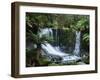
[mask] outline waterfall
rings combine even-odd
[[[41,44],[43,50],[44,50],[49,54],[60,56],[66,56],[67,54],[62,52],[55,49],[55,47],[54,47],[50,44],[46,42],[43,44]]]
[[[52,28],[48,28],[49,30],[48,29],[49,32],[49,36],[53,38],[53,33]]]
[[[44,35],[48,37],[52,37],[53,39],[53,33],[52,28],[43,28],[45,29],[40,29],[39,36],[42,37]]]
[[[58,46],[58,31],[57,33],[58,30],[56,28],[56,46]]]
[[[76,31],[75,35],[76,33],[76,40],[75,45],[74,54],[78,56],[80,55],[80,38],[81,32],[80,31]]]
[[[52,59],[56,59],[56,57],[58,57],[62,58],[62,59],[61,63],[65,63],[71,61],[75,60],[74,61],[80,60],[80,57],[76,56],[78,53],[79,55],[80,49],[80,32],[76,31],[76,37],[75,50],[74,51],[75,55],[70,55],[70,54],[62,52],[60,46],[58,45],[59,39],[58,41],[59,37],[59,30],[58,32],[56,28],[54,31],[55,31],[55,39],[57,43],[56,42],[56,46],[55,46],[51,44],[46,41],[42,44],[41,45],[42,49],[47,57],[52,60]],[[52,37],[53,39],[54,33],[52,28],[43,28],[45,29],[41,29],[39,34],[41,38],[43,35],[44,35],[48,37]],[[56,61],[58,61],[57,59]]]
[[[56,56],[54,57],[58,56],[62,58],[61,64],[62,63],[64,63],[69,62],[74,60],[75,61],[80,60],[80,57],[74,55],[70,55],[66,53],[56,50],[52,45],[46,42],[47,43],[41,44],[43,50],[46,52],[47,56],[49,55]],[[51,56],[51,58],[52,58],[52,57]]]

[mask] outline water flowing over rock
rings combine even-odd
[[[52,55],[50,58],[49,56],[49,60],[51,57],[51,60],[55,58],[55,60],[57,56],[58,57],[62,58],[61,64],[62,63],[64,63],[72,61],[76,61],[80,60],[80,57],[73,55],[68,54],[57,50],[51,45],[48,43],[44,43],[46,44],[41,44],[42,48],[46,53],[47,57],[48,55]],[[52,57],[53,55],[55,57]],[[58,62],[57,60],[56,62]]]
[[[53,32],[51,28],[43,28],[45,29],[40,29],[40,31],[39,36],[42,37],[44,35],[48,37],[52,37],[51,36],[53,37]]]
[[[58,45],[54,46],[49,43],[46,41],[42,44],[41,45],[42,49],[47,57],[51,60],[54,60],[54,62],[58,62],[65,63],[72,61],[77,61],[81,59],[81,58],[76,55],[79,55],[80,51],[80,35],[81,33],[77,31],[76,31],[75,35],[76,33],[76,40],[74,52],[75,55],[72,55],[64,52],[60,50],[60,47]],[[42,36],[43,35],[47,35],[45,36],[53,37],[54,33],[53,34],[53,29],[51,28],[44,28],[46,29],[41,29],[41,32],[39,33],[41,38]],[[57,28],[55,31],[56,31],[56,40],[58,37],[57,32]],[[62,59],[59,59],[60,58]]]
[[[76,39],[74,52],[73,53],[78,56],[80,55],[80,38],[81,32],[80,31],[76,31],[75,35],[76,33]]]

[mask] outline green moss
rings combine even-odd
[[[62,66],[62,64],[51,63],[51,64],[48,65],[50,66]]]
[[[39,60],[40,65],[45,65],[43,66],[50,64],[51,62],[45,57],[41,57]]]

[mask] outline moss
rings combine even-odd
[[[45,57],[40,57],[39,62],[41,66],[49,66],[47,65],[51,63],[51,61],[50,61]]]
[[[50,66],[62,66],[62,64],[50,63],[52,64],[47,65]]]

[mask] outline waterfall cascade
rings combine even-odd
[[[58,56],[62,58],[62,61],[60,62],[64,63],[65,62],[66,63],[68,61],[74,61],[72,60],[76,61],[81,59],[79,58],[81,57],[75,56],[79,54],[80,50],[80,35],[81,33],[77,31],[76,32],[76,40],[74,52],[75,55],[71,55],[63,52],[60,50],[61,49],[57,47],[59,46],[54,47],[54,46],[47,42],[46,42],[43,44],[41,44],[42,48],[46,53],[47,56],[50,55],[54,56]],[[53,32],[52,28],[44,28],[46,29],[41,29],[40,36],[41,37],[43,36],[41,35],[46,35],[50,37],[53,37]],[[57,29],[56,31],[56,40],[57,38]],[[52,59],[52,58],[56,58],[54,57],[50,57],[52,56],[48,57]]]
[[[65,61],[65,63],[69,61],[76,61],[80,60],[80,57],[78,57],[74,55],[70,55],[66,53],[56,50],[51,44],[47,43],[43,44],[41,44],[42,48],[47,54],[47,55],[50,54],[48,55],[58,56],[62,58],[62,61],[60,62],[64,63]],[[52,57],[51,58],[52,60]]]
[[[55,47],[54,47],[50,44],[46,42],[45,44],[41,44],[43,49],[47,51],[46,52],[53,55],[57,55],[62,57],[63,56],[67,56],[68,54],[62,52],[55,49]]]
[[[51,36],[49,37],[53,37],[53,32],[51,28],[47,28],[43,29],[40,29],[40,31],[39,36],[42,37],[44,35],[48,37]]]
[[[78,56],[80,55],[80,38],[81,32],[80,31],[76,31],[75,35],[76,33],[76,39],[74,52],[73,53]]]

